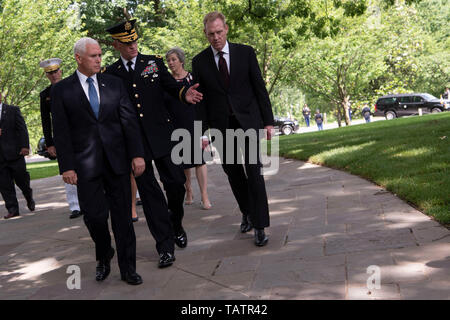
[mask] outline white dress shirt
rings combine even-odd
[[[136,64],[137,56],[131,59],[132,60],[127,60],[121,56],[122,61],[127,71],[129,71],[128,68],[128,64],[127,66],[128,61],[132,61],[133,63],[132,67],[134,71],[135,69]]]
[[[88,77],[77,70],[76,70],[79,80],[87,98],[90,102],[89,95],[89,84],[87,81],[87,79]],[[91,78],[94,80],[94,86],[96,90],[99,103],[100,105],[100,96],[99,87],[96,74],[95,74],[90,77]]]
[[[229,45],[227,40],[226,43],[224,47],[221,51],[224,52],[223,56],[227,64],[228,72],[230,75],[230,58]],[[219,61],[220,55],[219,57],[218,51],[211,46],[216,64],[216,65],[219,70]]]
[[[1,121],[2,113],[2,105],[4,104],[0,103],[0,119]]]

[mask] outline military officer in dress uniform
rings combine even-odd
[[[121,78],[125,85],[132,101],[137,109],[140,126],[144,139],[146,167],[144,174],[136,179],[148,226],[158,245],[171,242],[165,236],[170,235],[172,244],[173,240],[181,249],[187,246],[187,236],[182,224],[182,220],[184,213],[183,205],[185,193],[185,177],[182,166],[173,164],[171,157],[172,148],[171,135],[174,128],[170,119],[164,103],[164,91],[185,102],[195,104],[201,100],[202,94],[195,90],[198,85],[187,88],[177,82],[167,70],[162,57],[153,55],[143,55],[138,52],[137,42],[138,36],[134,27],[136,20],[126,21],[107,29],[113,39],[113,47],[120,52],[120,58],[113,64],[106,68],[105,72]],[[167,203],[161,189],[155,178],[152,165],[152,160],[154,161],[167,196]],[[170,220],[166,219],[170,215]]]
[[[42,125],[44,135],[48,153],[53,158],[57,158],[56,150],[53,139],[52,125],[51,120],[51,104],[50,91],[53,85],[60,81],[62,78],[62,71],[60,67],[62,60],[58,58],[52,58],[40,62],[40,67],[42,67],[51,84],[40,93],[40,106]],[[66,195],[69,206],[71,212],[70,219],[76,218],[82,215],[79,204],[76,185],[73,185],[65,183]]]

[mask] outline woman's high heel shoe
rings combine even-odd
[[[186,200],[186,198],[184,204],[187,205],[192,205],[194,203],[193,199],[194,201],[194,196],[192,196],[191,200]]]
[[[201,204],[203,210],[208,210],[212,208],[212,204],[211,203],[205,204],[202,200],[201,202],[200,200]]]

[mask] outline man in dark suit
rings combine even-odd
[[[58,58],[52,58],[40,62],[40,67],[42,67],[51,84],[40,93],[40,108],[42,125],[46,146],[51,159],[56,159],[57,155],[55,145],[54,147],[53,134],[51,120],[51,103],[50,93],[52,86],[62,79],[62,71],[60,67],[62,61]],[[76,185],[65,184],[66,195],[69,206],[71,212],[70,219],[76,218],[82,215],[79,205]]]
[[[137,177],[145,171],[144,152],[136,118],[136,113],[121,81],[109,75],[97,74],[101,68],[101,49],[97,42],[90,38],[82,38],[74,45],[74,53],[78,68],[75,73],[54,85],[51,92],[52,100],[51,107],[53,119],[54,139],[58,156],[59,167],[65,183],[77,184],[79,200],[85,223],[95,244],[97,265],[96,274],[96,281],[104,281],[110,273],[110,262],[115,252],[111,245],[111,240],[108,225],[108,210],[110,211],[112,227],[116,244],[121,279],[129,284],[136,285],[142,283],[142,279],[136,272],[136,240],[131,215],[131,194],[130,175],[131,169]]]
[[[27,127],[18,107],[5,104],[2,103],[2,95],[0,91],[0,192],[5,202],[8,213],[4,218],[8,219],[19,215],[19,208],[14,183],[20,188],[27,202],[27,206],[30,211],[35,211],[35,203],[32,196],[32,190],[30,186],[30,178],[29,174],[26,170],[26,165],[24,157],[29,154],[29,139]]]
[[[219,149],[223,168],[228,177],[229,182],[242,214],[241,232],[245,233],[255,227],[255,245],[264,246],[268,240],[263,229],[269,226],[269,211],[264,179],[261,173],[262,166],[259,157],[259,136],[256,131],[264,128],[267,133],[267,139],[271,139],[274,119],[268,93],[259,68],[255,53],[252,47],[227,42],[228,27],[224,15],[218,12],[211,12],[204,17],[204,32],[211,45],[195,57],[192,63],[194,80],[200,84],[199,89],[204,95],[200,115],[204,128],[218,129],[224,137],[224,147]],[[245,143],[240,147],[235,145],[238,139],[225,133],[227,129],[235,129],[251,130],[255,131],[255,138],[246,139]],[[233,151],[235,158],[228,162],[226,154]],[[244,153],[245,169],[239,159]],[[257,161],[250,161],[255,154]],[[225,147],[232,146],[234,151]]]
[[[105,72],[119,77],[127,87],[130,98],[138,111],[140,128],[144,138],[145,157],[147,169],[143,177],[136,179],[137,184],[149,228],[157,243],[163,243],[169,231],[167,230],[171,221],[174,235],[172,237],[177,245],[181,248],[187,247],[187,235],[181,223],[184,215],[185,177],[182,165],[175,165],[171,159],[171,152],[173,145],[171,141],[171,135],[174,127],[165,106],[164,97],[164,91],[185,102],[194,103],[201,101],[201,94],[194,89],[198,86],[186,88],[175,80],[168,71],[161,56],[139,54],[137,44],[138,36],[134,28],[135,20],[130,20],[107,29],[114,41],[113,45],[116,50],[120,52],[121,57],[113,64],[107,68]],[[154,161],[167,196],[167,203],[152,170],[152,160]],[[166,219],[170,210],[170,222]]]

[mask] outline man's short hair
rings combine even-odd
[[[214,11],[205,15],[204,19],[203,20],[204,27],[206,28],[206,24],[209,22],[215,21],[218,18],[222,20],[224,25],[226,25],[226,19],[224,15],[220,12],[216,11]]]
[[[80,39],[75,43],[74,48],[74,55],[79,54],[85,53],[87,44],[95,44],[99,45],[99,43],[94,39],[87,37],[85,37]]]
[[[184,67],[185,58],[185,54],[184,52],[181,48],[177,47],[175,47],[171,49],[166,53],[166,61],[171,54],[176,54],[176,55]]]

